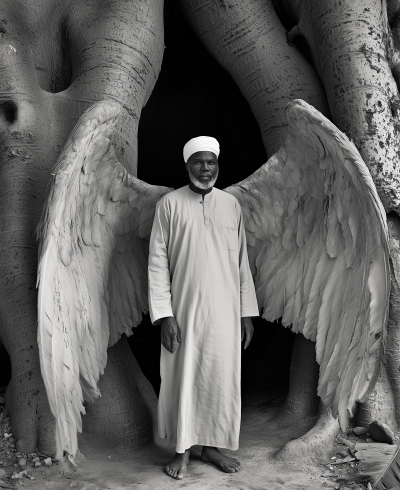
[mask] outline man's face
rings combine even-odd
[[[214,185],[218,175],[218,158],[214,153],[206,151],[202,151],[194,153],[190,156],[186,164],[190,179],[195,186],[201,189],[208,189]]]

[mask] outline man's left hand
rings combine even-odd
[[[250,343],[251,340],[254,332],[254,327],[252,323],[251,317],[243,317],[245,318],[241,318],[241,340],[243,341],[245,337],[245,340],[244,349],[246,349]]]

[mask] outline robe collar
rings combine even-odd
[[[200,193],[198,193],[194,192],[189,186],[190,185],[187,185],[187,189],[188,189],[190,194],[197,200],[199,197],[201,200],[202,196]],[[206,203],[210,202],[209,201],[212,197],[214,193],[214,186],[211,191],[204,196],[204,202]]]

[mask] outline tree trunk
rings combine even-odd
[[[331,409],[324,407],[321,403],[316,424],[304,435],[296,439],[290,441],[275,455],[275,459],[289,462],[305,460],[315,460],[320,461],[327,458],[330,454],[332,450],[334,440],[339,430],[339,424],[337,419],[332,416]]]
[[[51,451],[53,444],[52,423],[40,371],[37,344],[37,298],[36,285],[37,249],[35,231],[41,212],[49,175],[70,132],[84,110],[94,101],[110,97],[122,102],[126,112],[114,142],[119,159],[131,173],[136,173],[138,120],[143,106],[150,94],[160,70],[163,48],[162,0],[67,1],[62,3],[50,0],[26,1],[4,0],[0,7],[0,135],[1,155],[0,178],[0,290],[0,338],[11,358],[12,378],[7,394],[7,403],[18,451],[31,453],[37,447]],[[149,432],[150,426],[137,434],[139,439],[133,445],[140,444],[144,434]],[[132,361],[127,361],[134,376],[137,369]],[[127,364],[117,364],[121,369],[128,370]],[[103,394],[103,403],[108,395],[107,390]]]
[[[319,374],[319,366],[316,360],[315,343],[297,333],[293,349],[290,370],[290,378],[289,391],[285,402],[277,417],[267,424],[268,430],[285,431],[292,437],[275,455],[275,459],[288,462],[321,458],[325,458],[331,452],[334,439],[339,430],[338,420],[332,416],[331,409],[324,407],[317,394],[317,390]]]
[[[290,5],[298,20],[297,30],[307,40],[312,53],[316,69],[325,87],[333,122],[352,139],[369,168],[386,211],[395,210],[400,214],[400,171],[398,167],[400,139],[399,128],[400,102],[398,90],[390,69],[391,45],[385,2],[380,0],[285,0]]]
[[[110,449],[114,448],[122,452],[127,450],[143,448],[153,441],[157,427],[157,398],[150,383],[144,376],[138,364],[131,351],[125,336],[123,336],[120,341],[108,350],[107,368],[99,383],[100,392],[106,394],[93,403],[85,404],[87,413],[83,418],[83,425],[82,442],[92,444],[97,448],[103,447]]]
[[[287,104],[292,98],[302,98],[327,116],[328,110],[324,90],[313,69],[295,47],[288,44],[285,31],[274,9],[270,0],[248,0],[244,2],[240,0],[193,0],[189,2],[178,0],[182,9],[195,32],[209,51],[230,74],[247,100],[258,123],[268,157],[275,153],[281,146],[286,136],[286,120],[284,111]]]
[[[311,419],[313,422],[318,414],[320,402],[317,392],[319,373],[319,366],[316,360],[315,342],[307,339],[301,334],[297,334],[295,340],[293,348],[291,361],[289,391],[285,402],[275,422],[282,426],[302,423],[309,424]]]
[[[388,218],[390,256],[391,288],[389,304],[389,317],[386,340],[384,350],[384,357],[379,378],[375,387],[368,400],[361,406],[357,419],[357,424],[366,427],[374,420],[379,420],[389,425],[393,430],[400,430],[400,218],[394,213],[390,213]]]

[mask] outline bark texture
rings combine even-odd
[[[286,136],[286,123],[284,110],[288,102],[294,98],[302,98],[327,116],[328,110],[324,90],[314,71],[296,48],[288,45],[284,28],[281,24],[270,0],[201,0],[178,0],[185,15],[195,32],[208,50],[230,74],[248,102],[260,128],[265,148],[269,157],[279,149]]]
[[[303,423],[307,424],[311,419],[315,419],[318,413],[320,401],[317,392],[319,373],[319,366],[316,360],[315,343],[307,339],[302,334],[297,334],[294,343],[291,360],[289,390],[286,400],[276,420],[277,425],[283,425]]]
[[[331,409],[325,407],[321,404],[316,424],[305,434],[297,439],[290,441],[275,455],[275,459],[286,461],[298,461],[310,459],[315,459],[319,460],[327,458],[331,452],[334,440],[339,430],[338,420],[332,416]]]
[[[276,419],[272,420],[271,427],[277,430],[286,426],[295,426],[302,429],[304,435],[285,444],[275,455],[276,460],[291,461],[324,458],[328,455],[332,448],[334,439],[339,431],[339,424],[337,419],[333,418],[331,409],[323,406],[317,394],[317,390],[319,374],[319,366],[316,360],[315,343],[298,334],[295,340],[291,358],[289,391],[285,402]]]
[[[124,104],[126,113],[114,142],[119,159],[131,173],[136,173],[138,120],[143,106],[150,94],[160,70],[163,51],[163,0],[143,0],[71,1],[61,2],[48,0],[24,1],[4,0],[0,7],[0,284],[2,293],[0,299],[0,338],[10,355],[12,366],[12,379],[7,392],[7,402],[18,451],[32,453],[38,445],[42,450],[52,448],[51,418],[41,378],[36,337],[37,323],[37,299],[36,286],[37,249],[35,230],[41,211],[49,174],[71,130],[84,110],[94,101],[110,97]],[[116,369],[128,369],[121,361]],[[134,407],[129,416],[135,420]],[[136,366],[131,362],[131,370],[135,373]],[[105,391],[103,401],[108,397]]]
[[[397,86],[393,77],[389,61],[391,57],[391,42],[389,34],[385,2],[378,0],[285,0],[297,17],[299,31],[306,39],[311,49],[316,69],[325,87],[333,122],[353,140],[369,168],[381,199],[387,211],[394,210],[400,214],[400,187],[399,156],[400,140],[399,129],[400,101]]]

